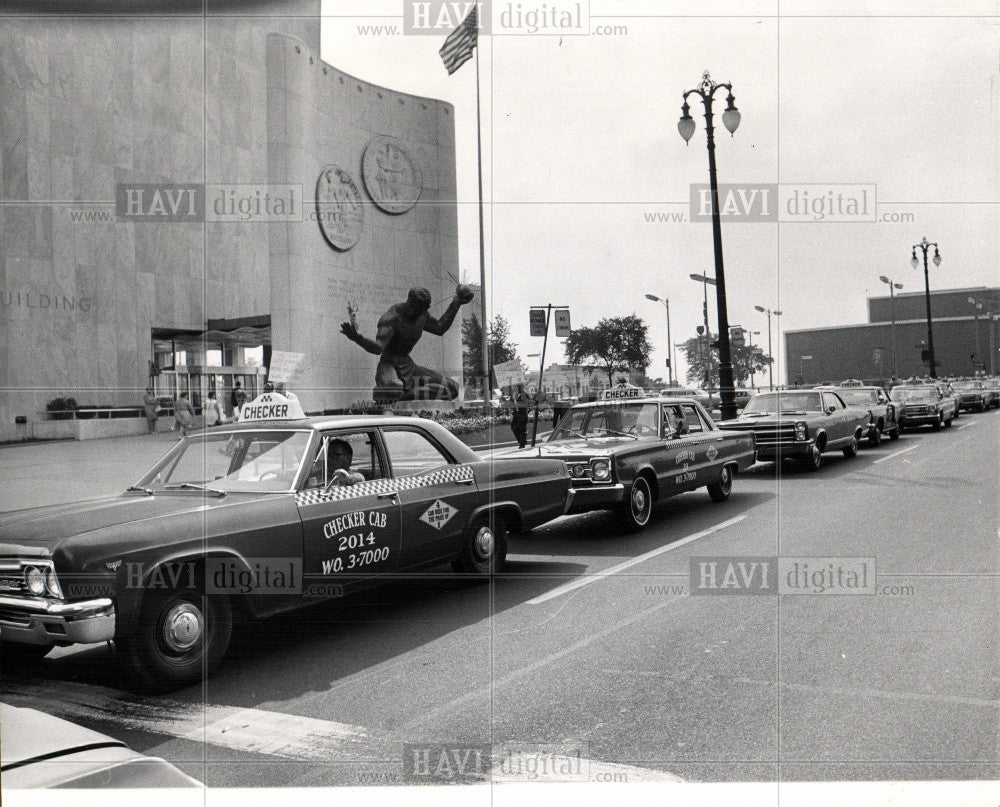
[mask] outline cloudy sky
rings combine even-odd
[[[724,183],[875,184],[878,204],[870,222],[723,223],[729,321],[766,333],[766,319],[753,305],[781,309],[783,330],[864,322],[867,296],[883,294],[880,273],[919,291],[923,273],[909,268],[910,247],[924,236],[941,244],[942,263],[931,278],[932,289],[998,284],[1000,237],[1000,19],[989,1],[780,2],[727,2],[644,0],[582,0],[590,17],[585,32],[561,36],[501,31],[480,39],[486,197],[487,288],[490,308],[510,319],[522,356],[539,351],[542,341],[528,336],[528,306],[549,303],[570,305],[574,326],[591,325],[604,316],[637,313],[648,322],[655,349],[650,375],[665,375],[666,328],[663,308],[643,298],[647,292],[670,297],[674,342],[690,337],[701,320],[701,286],[687,278],[692,271],[714,273],[711,224],[656,215],[688,212],[689,185],[709,181],[702,111],[692,110],[700,128],[687,146],[676,131],[682,92],[697,85],[706,68],[717,81],[731,82],[743,120],[732,138],[716,117],[719,180]],[[403,0],[324,0],[322,58],[342,70],[398,90],[445,99],[456,107],[461,273],[471,282],[479,281],[474,62],[448,77],[437,53],[444,37],[402,35]],[[494,20],[506,8],[542,6],[541,1],[494,2]],[[547,5],[574,8],[576,0],[547,0]],[[370,28],[399,25],[399,34]],[[710,319],[715,329],[715,304],[710,298]]]

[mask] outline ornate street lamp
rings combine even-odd
[[[895,315],[894,290],[903,290],[903,284],[894,282],[886,276],[882,275],[880,281],[889,285],[890,295],[891,300],[890,304],[891,314],[891,342],[892,364],[892,375],[895,380],[897,374],[897,364],[896,343],[895,324],[896,320]]]
[[[719,340],[721,416],[723,420],[736,418],[734,379],[730,347],[730,338],[727,311],[717,176],[712,105],[715,92],[722,87],[728,92],[727,107],[722,116],[724,126],[732,135],[739,125],[741,116],[734,103],[731,83],[718,84],[711,80],[707,70],[699,86],[683,94],[682,115],[678,123],[678,130],[685,142],[689,142],[696,129],[695,123],[690,114],[689,96],[699,96],[703,102],[705,113],[712,208],[712,213]]]
[[[920,248],[923,254],[923,262],[925,277],[925,294],[928,341],[929,374],[931,378],[937,378],[935,355],[932,330],[931,302],[929,284],[928,257],[928,251],[930,247],[934,247],[933,263],[936,267],[940,265],[941,259],[936,242],[930,242],[924,237],[920,243],[913,246],[911,256],[911,266],[915,269],[919,267],[919,261],[915,249]]]

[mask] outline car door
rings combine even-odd
[[[303,579],[305,586],[321,587],[328,583],[350,583],[392,570],[398,566],[401,540],[401,509],[394,483],[390,478],[376,428],[331,431],[323,434],[312,462],[312,468],[296,498],[303,527]],[[333,454],[348,445],[353,455],[348,469],[363,480],[348,485],[330,484],[330,466]]]
[[[668,488],[675,491],[693,488],[707,483],[707,455],[710,443],[714,449],[715,444],[706,430],[707,426],[698,413],[697,409],[690,403],[670,404],[679,423],[679,433],[677,439],[671,442],[670,447],[668,478]]]
[[[382,438],[401,509],[402,526],[401,569],[455,556],[460,549],[460,541],[471,514],[487,498],[479,492],[471,466],[458,463],[430,433],[415,425],[382,427]]]

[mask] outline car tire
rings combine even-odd
[[[899,439],[901,434],[902,428],[898,425],[888,431],[888,433],[890,440],[895,441]]]
[[[453,563],[453,569],[460,574],[471,575],[486,580],[493,574],[501,572],[505,562],[507,551],[507,528],[502,516],[480,516],[469,527],[464,538],[460,555]]]
[[[818,445],[812,445],[810,455],[803,459],[803,464],[806,469],[811,472],[816,472],[822,467],[823,461],[823,456],[822,451]]]
[[[232,635],[233,619],[229,598],[204,595],[194,591],[165,591],[151,593],[144,601],[134,628],[128,635],[116,640],[116,649],[121,653],[127,677],[133,688],[142,692],[161,693],[196,683],[219,665],[227,649]]]
[[[728,466],[724,466],[721,470],[717,481],[708,485],[707,489],[710,497],[713,502],[720,503],[725,501],[729,498],[732,489],[733,477],[732,469]]]
[[[846,458],[853,458],[857,456],[858,450],[858,438],[856,434],[852,436],[850,444],[841,451]]]
[[[634,532],[644,529],[650,522],[652,514],[653,497],[648,481],[642,476],[637,476],[627,491],[625,500],[619,510],[619,520],[623,528],[628,532]]]
[[[0,642],[0,666],[28,666],[41,660],[54,648],[54,644],[47,644],[37,645],[3,641],[5,642]]]
[[[935,431],[940,431],[945,422],[944,419],[943,413],[939,413],[937,418],[932,425],[932,429]]]
[[[879,447],[882,441],[882,430],[877,424],[869,431],[868,440],[868,445],[873,448]]]

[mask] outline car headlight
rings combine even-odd
[[[608,481],[611,477],[611,464],[609,459],[596,459],[591,462],[594,481]]]
[[[584,463],[576,463],[570,466],[570,473],[573,478],[585,478],[589,476],[590,466]]]
[[[42,596],[45,592],[45,579],[41,570],[34,566],[27,566],[24,570],[24,574],[25,584],[30,594],[34,596]]]
[[[63,598],[63,594],[54,570],[52,567],[46,569],[44,576],[45,589],[50,596],[61,599]]]
[[[795,424],[795,439],[798,441],[804,441],[808,439],[808,428],[806,423],[800,421]]]

